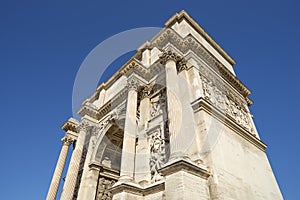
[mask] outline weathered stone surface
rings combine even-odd
[[[61,199],[156,200],[192,199],[209,200],[278,200],[283,199],[265,152],[266,145],[261,141],[248,107],[252,102],[249,97],[250,91],[236,76],[233,69],[235,62],[186,12],[182,11],[167,21],[163,30],[140,47],[137,54],[122,66],[107,82],[100,85],[92,96],[84,102],[79,112],[82,116],[82,121],[69,120],[61,127],[70,134],[76,145],[72,155]],[[48,194],[47,199],[55,199],[67,152],[67,146],[63,146]],[[97,130],[91,135],[88,130],[92,125]]]

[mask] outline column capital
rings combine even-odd
[[[137,91],[137,90],[140,85],[140,84],[139,80],[135,77],[130,77],[129,79],[128,77],[127,84],[128,90],[133,90]]]
[[[67,135],[65,136],[61,139],[63,145],[65,145],[69,146],[74,142],[74,138],[71,137]]]
[[[177,70],[179,74],[180,72],[187,69],[188,67],[187,68],[187,63],[186,59],[182,58],[177,62]]]
[[[145,85],[141,91],[140,96],[141,94],[141,99],[148,98],[150,97],[148,96],[150,96],[152,91],[153,85]]]
[[[176,53],[169,50],[167,51],[163,50],[162,53],[163,51],[162,55],[159,56],[160,62],[160,63],[164,65],[168,62],[166,61],[172,60],[176,63],[180,61],[182,59],[181,56],[177,55]]]
[[[82,120],[78,126],[78,130],[81,131],[87,132],[89,128],[91,125],[90,123],[85,120],[83,122]]]

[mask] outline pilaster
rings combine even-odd
[[[149,162],[150,158],[150,151],[146,133],[148,126],[148,122],[150,118],[150,101],[149,94],[150,96],[151,87],[149,86],[145,86],[142,91],[141,99],[140,104],[140,118],[138,126],[139,131],[138,131],[136,148],[135,163],[135,182],[140,183],[138,184],[144,185],[150,182],[151,177],[150,170]]]
[[[137,113],[137,90],[139,86],[139,82],[137,78],[133,76],[133,77],[129,78],[127,83],[128,89],[127,105],[126,110],[125,124],[124,131],[123,143],[122,152],[120,175],[120,181],[133,181],[134,177],[134,166],[136,139],[136,132],[137,122],[136,124],[137,117],[136,119]]]
[[[92,153],[94,148],[94,144],[96,141],[96,136],[100,129],[95,125],[91,127],[90,128],[90,138],[88,144],[87,142],[88,147],[86,147],[87,149],[87,153],[85,158],[82,176],[80,186],[78,193],[78,200],[83,199],[81,200],[88,199],[92,199],[87,197],[90,197],[91,190],[89,189],[94,185],[96,184],[90,179],[92,179],[91,174],[90,161],[91,163]]]

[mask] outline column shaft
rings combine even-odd
[[[80,130],[74,151],[73,151],[66,178],[61,197],[61,200],[71,200],[73,197],[74,191],[76,184],[77,179],[80,165],[80,163],[82,156],[84,145],[86,137],[86,128],[84,128]]]
[[[125,122],[124,134],[122,152],[120,178],[122,180],[133,180],[134,168],[135,149],[136,135],[136,122],[137,100],[137,93],[134,89],[130,88],[128,92],[127,106]]]
[[[90,199],[92,198],[87,198],[88,193],[90,185],[91,185],[91,180],[89,176],[89,173],[90,169],[89,165],[91,161],[92,153],[93,149],[93,145],[92,144],[94,140],[95,142],[96,136],[97,135],[93,134],[92,135],[90,138],[88,149],[84,164],[84,167],[81,180],[80,187],[78,193],[78,200]],[[96,184],[97,186],[97,183]]]
[[[180,99],[177,72],[176,66],[176,62],[172,59],[169,59],[166,63],[166,76],[167,96],[168,116],[168,120],[170,139],[170,159],[173,159],[177,157],[183,156],[183,153],[181,147],[181,143],[179,134],[182,127],[182,107]]]
[[[147,139],[145,130],[147,126],[148,121],[150,117],[150,101],[149,97],[145,97],[141,100],[140,105],[140,114],[139,129],[138,142],[136,146],[135,169],[135,181],[142,184],[146,183],[151,181],[151,177],[149,161],[150,159],[150,152],[149,145]]]
[[[71,143],[67,138],[63,138],[62,142],[63,142],[62,148],[58,159],[56,167],[54,173],[46,199],[49,200],[55,200],[57,195],[58,189],[62,175],[66,160],[66,159],[68,152],[69,147]]]

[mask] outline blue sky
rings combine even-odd
[[[31,1],[1,0],[0,5],[0,60],[1,118],[0,122],[1,132],[0,199],[21,199],[36,200],[45,198],[61,146],[60,138],[65,134],[59,127],[72,115],[72,90],[76,74],[82,62],[89,52],[102,41],[115,34],[133,28],[149,26],[162,27],[165,21],[175,13],[185,9],[237,62],[235,69],[237,75],[252,91],[251,98],[254,102],[251,108],[261,138],[268,146],[267,153],[285,199],[293,200],[300,196],[299,185],[299,143],[300,137],[299,128],[300,96],[298,87],[300,43],[300,2],[295,0],[251,1],[230,0],[226,1],[205,1],[193,0],[181,1],[177,0],[169,1],[113,1]],[[115,62],[109,73],[121,62]]]

